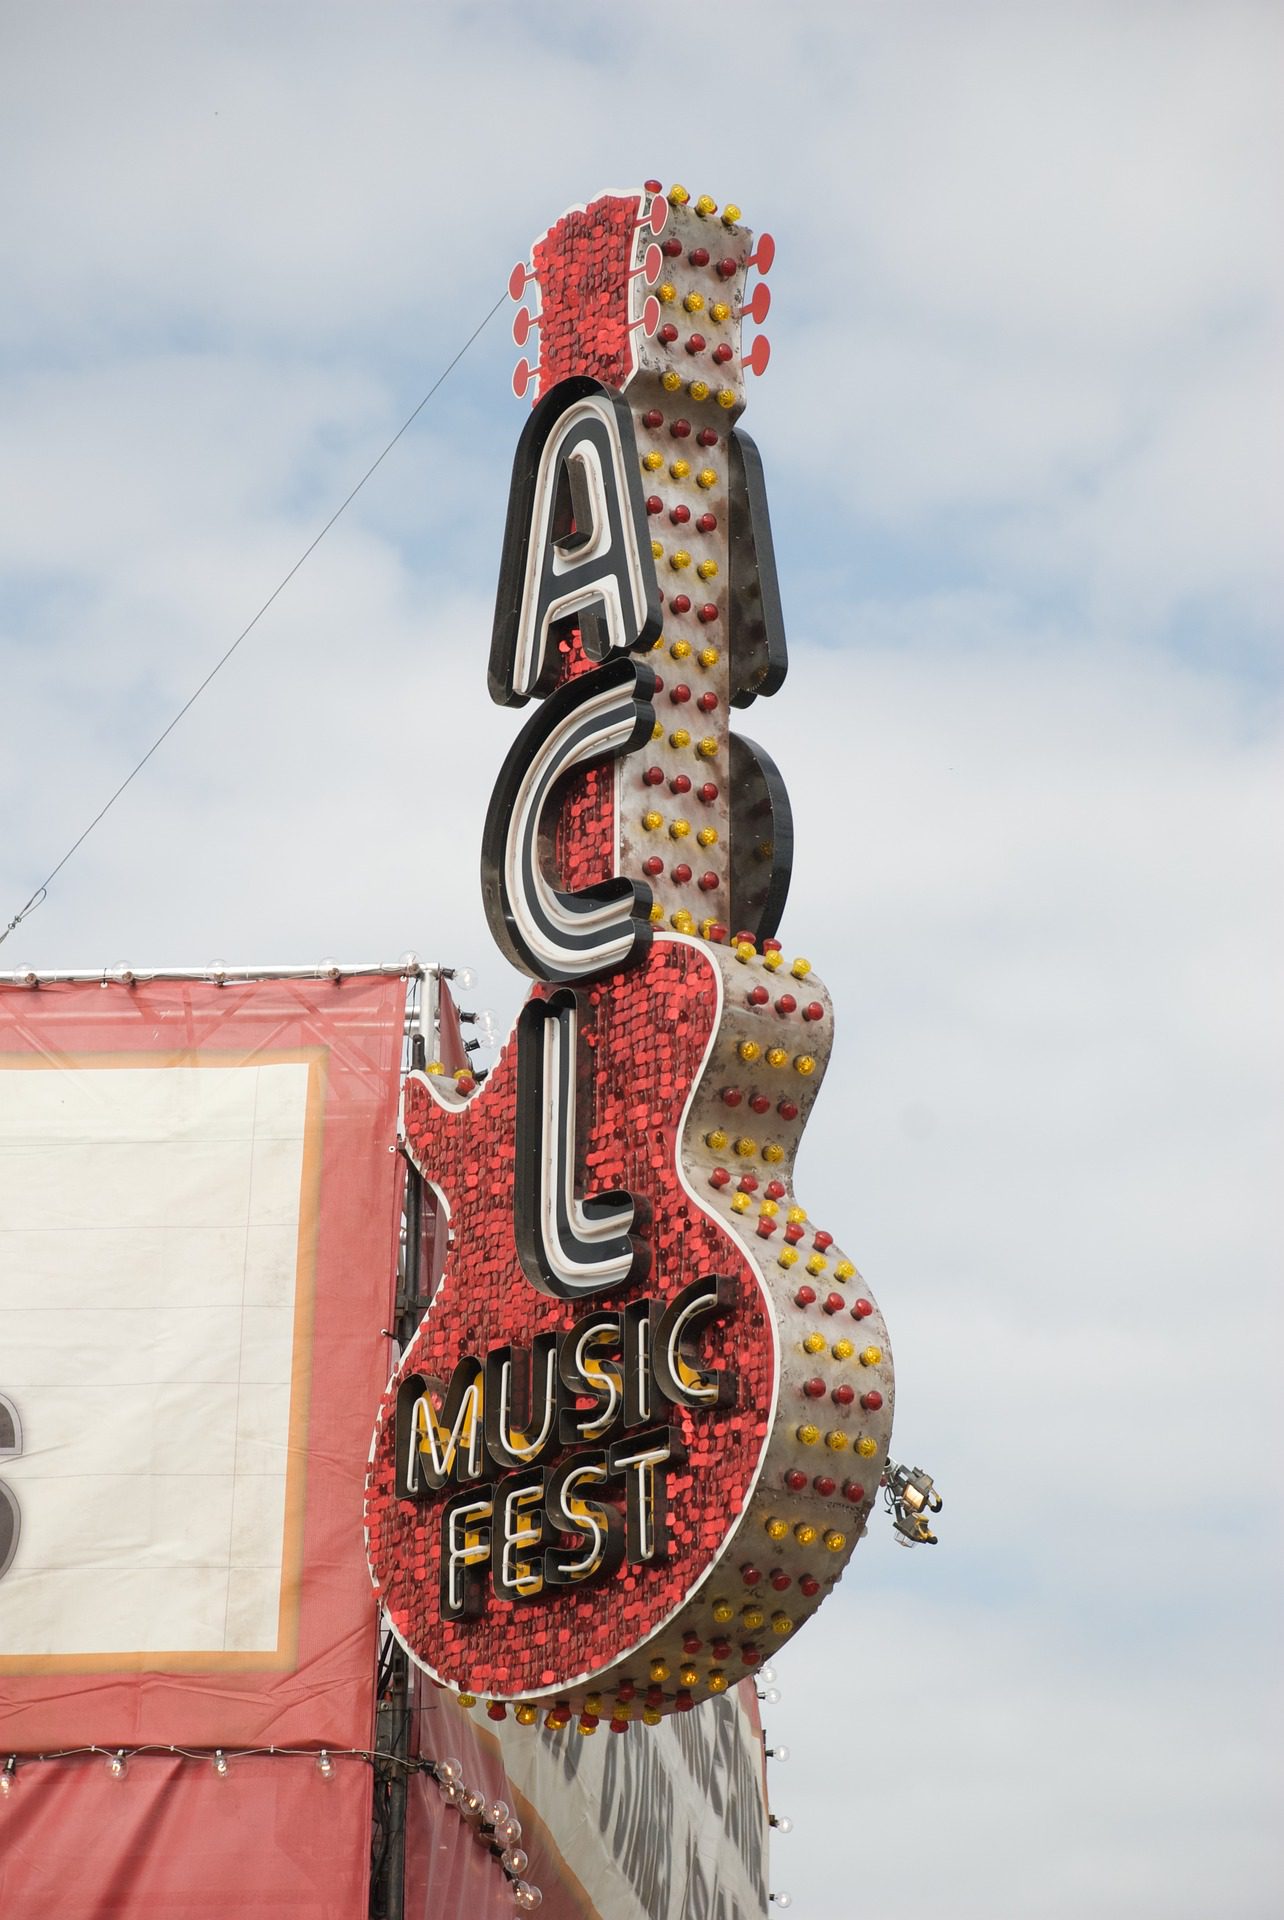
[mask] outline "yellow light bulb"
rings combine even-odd
[[[664,465],[664,457],[659,451],[654,449],[647,452],[642,459],[643,469],[654,472]]]
[[[697,483],[700,488],[707,491],[717,485],[718,476],[715,470],[711,468],[704,468],[697,474]]]
[[[438,1061],[435,1061],[428,1064],[424,1071],[430,1075],[444,1075],[446,1071],[444,1064]]]
[[[697,657],[701,668],[710,669],[718,664],[720,657],[717,648],[707,647],[702,649]]]
[[[730,316],[730,306],[725,302],[719,301],[710,306],[710,319],[720,324],[726,321]]]
[[[789,1057],[785,1049],[778,1047],[773,1047],[767,1050],[766,1058],[767,1064],[774,1068],[780,1068],[786,1065]]]
[[[730,1602],[723,1599],[715,1600],[711,1610],[713,1619],[720,1624],[726,1624],[733,1618],[734,1610]]]
[[[783,957],[781,951],[772,949],[762,955],[763,965],[772,972],[776,971],[782,963]]]
[[[699,1684],[699,1671],[694,1665],[685,1665],[679,1669],[679,1680],[682,1685],[689,1688]]]
[[[752,1157],[756,1151],[756,1144],[752,1138],[743,1136],[736,1139],[734,1143],[734,1151],[738,1157]]]
[[[774,1540],[780,1540],[786,1537],[789,1531],[787,1522],[782,1519],[772,1517],[766,1523],[766,1531],[769,1537]]]
[[[696,201],[693,210],[702,217],[707,217],[717,211],[717,203],[708,194],[702,194]]]
[[[824,1256],[818,1253],[813,1253],[808,1259],[806,1265],[808,1273],[814,1276],[820,1274],[826,1270],[828,1263]]]
[[[671,732],[669,737],[670,743],[675,749],[683,749],[690,745],[690,733],[684,728],[677,728]],[[689,830],[685,822],[684,829]]]
[[[755,949],[751,942],[743,941],[736,944],[733,950],[736,958],[745,965],[755,957]]]
[[[679,183],[674,183],[669,190],[667,197],[671,206],[678,207],[686,205],[690,198],[688,190]]]
[[[476,1704],[477,1695],[466,1692],[460,1692],[457,1697],[460,1706],[466,1708],[470,1708]]]
[[[663,723],[658,720],[654,723],[652,730],[651,737],[653,741],[660,740],[664,734],[664,728]]]
[[[700,922],[700,934],[703,939],[709,940],[713,929],[718,923],[714,916],[708,916]]]
[[[705,1135],[705,1143],[711,1151],[718,1152],[724,1151],[728,1144],[728,1135],[723,1129],[714,1129]]]
[[[798,1257],[796,1250],[787,1246],[781,1249],[776,1263],[783,1268],[789,1268],[796,1264]]]
[[[870,1345],[860,1352],[860,1360],[862,1365],[868,1367],[877,1366],[882,1361],[882,1353],[880,1348],[874,1345]]]
[[[658,811],[648,810],[642,817],[642,826],[648,831],[658,830],[663,824],[663,817]]]
[[[664,910],[662,905],[658,901],[653,903],[649,911],[649,917],[652,924],[658,924],[662,922],[664,917]]]
[[[653,1684],[661,1684],[669,1678],[670,1670],[666,1662],[660,1658],[651,1662],[649,1669],[650,1679]]]
[[[671,368],[662,375],[662,384],[665,390],[671,393],[678,391],[681,386],[681,376]]]
[[[720,1694],[726,1691],[728,1685],[727,1676],[721,1670],[715,1669],[710,1671],[707,1684],[711,1693]]]
[[[657,296],[662,303],[669,304],[676,300],[677,288],[671,283],[660,283],[656,290]]]
[[[777,1635],[783,1637],[787,1635],[792,1631],[793,1623],[790,1617],[782,1613],[775,1613],[772,1618],[772,1631]]]
[[[779,1211],[779,1203],[773,1199],[767,1198],[762,1201],[759,1209],[760,1215],[770,1218],[776,1216]]]
[[[524,1703],[518,1706],[515,1711],[515,1718],[518,1723],[524,1726],[534,1725],[538,1718],[538,1710],[532,1705]]]
[[[663,549],[662,544],[658,541],[652,541],[651,546],[652,554],[653,558],[657,560],[663,557]]]
[[[847,1259],[843,1259],[835,1266],[835,1277],[842,1282],[854,1277],[856,1273],[855,1265]]]
[[[678,819],[671,822],[668,829],[670,837],[676,840],[684,839],[690,832],[690,823],[682,819]],[[678,730],[675,734],[671,735],[671,743],[676,747],[686,745],[686,740],[679,737],[682,730]]]
[[[692,399],[698,403],[708,399],[710,391],[708,383],[700,378],[691,382],[688,390]]]
[[[818,1441],[820,1436],[818,1427],[811,1423],[803,1423],[796,1431],[796,1436],[800,1443],[807,1446],[815,1445]]]
[[[812,1332],[806,1336],[802,1344],[805,1351],[810,1354],[817,1354],[824,1350],[826,1343],[824,1335],[818,1332]]]
[[[731,229],[741,218],[741,208],[729,202],[724,208],[721,218],[723,225]]]
[[[715,737],[705,736],[698,744],[697,750],[703,758],[715,758],[718,751],[718,743]]]
[[[685,550],[677,549],[670,557],[670,567],[676,571],[682,571],[691,564],[691,554]]]
[[[754,1062],[760,1057],[761,1049],[758,1043],[752,1040],[745,1040],[740,1043],[737,1050],[740,1058],[747,1063]]]
[[[589,1693],[583,1703],[583,1711],[593,1715],[600,1715],[602,1708],[601,1696],[597,1693]]]
[[[690,313],[700,312],[704,307],[705,301],[703,294],[693,290],[685,295],[683,302],[684,309]]]
[[[826,1532],[824,1536],[824,1545],[831,1552],[841,1552],[847,1544],[845,1535],[839,1530],[834,1529]]]
[[[794,978],[803,979],[811,972],[811,962],[805,958],[800,956],[792,961],[791,972]]]
[[[731,1208],[739,1214],[743,1214],[749,1211],[751,1204],[751,1197],[745,1193],[738,1192],[731,1197]]]
[[[708,580],[716,576],[719,569],[716,561],[708,558],[698,563],[696,570],[698,576],[703,580]]]
[[[763,1147],[763,1159],[770,1164],[776,1164],[784,1159],[784,1148],[777,1143],[769,1143]]]
[[[801,1522],[794,1527],[794,1536],[800,1545],[807,1546],[813,1543],[817,1536],[817,1528],[809,1522]]]
[[[877,1451],[877,1444],[874,1439],[868,1436],[864,1436],[858,1440],[856,1449],[859,1455],[864,1458],[871,1458]]]
[[[643,1707],[642,1720],[646,1726],[653,1727],[660,1724],[663,1716],[659,1709],[650,1707]]]
[[[613,1705],[613,1716],[617,1719],[627,1721],[632,1718],[632,1707],[630,1702],[618,1700]]]
[[[833,1344],[831,1351],[836,1360],[843,1361],[850,1358],[855,1351],[853,1343],[845,1338],[841,1338]]]
[[[703,847],[707,848],[717,843],[718,837],[717,830],[709,825],[700,829],[697,834],[697,841]]]
[[[674,480],[681,481],[688,477],[691,470],[689,461],[683,459],[676,459],[670,465],[670,474]]]
[[[848,1436],[842,1429],[835,1429],[827,1432],[825,1437],[827,1447],[834,1452],[845,1450],[848,1444]]]
[[[679,661],[688,658],[692,651],[690,642],[680,639],[672,643],[669,650],[672,658]]]
[[[735,405],[736,397],[734,391],[729,388],[722,388],[717,391],[716,397],[718,405],[728,410]]]
[[[794,1063],[795,1070],[804,1076],[809,1076],[815,1072],[817,1062],[814,1057],[809,1054],[804,1054],[795,1058]]]
[[[693,935],[695,930],[695,924],[691,913],[686,909],[679,909],[671,915],[671,924],[675,931],[687,935]]]

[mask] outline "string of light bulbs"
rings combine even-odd
[[[141,1756],[158,1755],[208,1763],[217,1779],[228,1779],[235,1761],[262,1757],[310,1759],[323,1782],[334,1778],[336,1761],[355,1760],[371,1765],[380,1763],[400,1770],[405,1775],[424,1774],[437,1785],[447,1806],[458,1813],[480,1844],[495,1857],[513,1893],[516,1911],[533,1912],[543,1904],[543,1890],[525,1878],[530,1858],[522,1845],[523,1825],[505,1800],[491,1797],[465,1780],[461,1761],[449,1756],[440,1761],[408,1757],[378,1749],[268,1746],[222,1747],[190,1747],[166,1743],[111,1746],[93,1743],[37,1752],[11,1752],[0,1768],[0,1800],[10,1800],[17,1786],[20,1767],[101,1756],[111,1779],[125,1781],[131,1761]]]

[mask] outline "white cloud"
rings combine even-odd
[[[839,1047],[802,1157],[802,1200],[854,1247],[889,1316],[899,1364],[898,1445],[938,1474],[947,1498],[939,1550],[892,1558],[886,1533],[864,1544],[842,1592],[789,1656],[792,1762],[779,1797],[799,1823],[775,1870],[813,1920],[1015,1914],[1259,1920],[1271,1902],[1260,1832],[1269,1759],[1257,1659],[1271,1579],[1254,1499],[1264,1467],[1278,1231],[1267,1198],[1278,1151],[1279,1012],[1265,954],[1278,948],[1279,699],[1263,647],[1278,569],[1265,432],[1275,280],[1266,210],[1274,8],[1186,5],[743,8],[714,52],[687,48],[689,23],[495,7],[483,45],[473,9],[28,8],[9,23],[3,344],[0,549],[10,593],[0,696],[0,924],[22,901],[284,573],[482,313],[526,239],[569,202],[659,169],[738,199],[779,237],[772,366],[747,416],[767,461],[795,652],[786,689],[745,718],[790,781],[800,846],[785,938],[808,953],[835,991]],[[475,875],[483,809],[516,722],[484,699],[493,575],[518,408],[502,316],[0,957],[9,964],[394,957],[408,945],[480,966],[483,999],[513,1008],[518,988],[486,934]]]

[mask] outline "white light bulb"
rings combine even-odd
[[[501,1799],[497,1799],[491,1805],[489,1811],[489,1818],[492,1824],[497,1828],[501,1826],[508,1820],[511,1810],[507,1802]]]
[[[458,1782],[448,1781],[442,1788],[443,1796],[449,1806],[456,1807],[462,1797],[462,1790]]]
[[[127,1763],[125,1754],[123,1750],[119,1750],[108,1758],[107,1769],[111,1778],[119,1780],[125,1777]]]
[[[529,1859],[527,1853],[519,1847],[510,1847],[503,1852],[502,1859],[502,1864],[509,1873],[515,1876],[519,1876],[523,1874],[529,1864]]]
[[[19,983],[30,988],[38,987],[38,972],[29,965],[19,965],[13,970],[19,979]]]
[[[462,992],[471,992],[478,985],[478,976],[476,970],[469,966],[449,970],[450,983],[453,989]]]
[[[337,982],[341,977],[340,969],[336,960],[332,957],[327,956],[318,963],[318,973],[321,978]]]
[[[225,982],[227,973],[227,963],[222,960],[214,960],[209,963],[207,971],[211,980],[215,983],[221,985]]]
[[[135,976],[134,972],[128,963],[121,962],[109,969],[109,979],[117,984],[128,986],[135,984]]]
[[[773,1684],[776,1678],[775,1668],[772,1665],[766,1664],[759,1669],[758,1677],[767,1685]]]
[[[523,1831],[521,1822],[517,1817],[511,1815],[498,1830],[499,1838],[509,1846],[515,1846],[521,1840]]]
[[[318,1771],[324,1779],[330,1779],[334,1772],[333,1764],[327,1750],[322,1749],[318,1757],[317,1764]]]
[[[786,1746],[782,1745],[767,1750],[768,1756],[782,1763],[787,1762],[790,1756],[790,1749]]]
[[[473,1788],[463,1792],[462,1803],[465,1812],[473,1817],[482,1813],[486,1805],[485,1798],[477,1789]]]
[[[10,1794],[13,1784],[16,1767],[16,1757],[11,1755],[0,1773],[0,1794],[6,1797]]]
[[[779,1816],[772,1819],[772,1824],[776,1831],[782,1834],[787,1834],[793,1831],[793,1822],[789,1816]]]
[[[770,1687],[759,1693],[759,1699],[770,1705],[778,1704],[781,1700],[782,1696],[779,1689],[774,1687]]]
[[[515,1903],[520,1911],[534,1911],[542,1904],[543,1896],[539,1888],[522,1880],[518,1882],[515,1894]]]
[[[444,1783],[457,1782],[462,1778],[462,1763],[456,1758],[448,1756],[437,1764],[437,1773],[439,1780]]]
[[[783,1908],[788,1908],[792,1906],[792,1896],[787,1892],[781,1892],[770,1894],[770,1901]]]
[[[212,1763],[214,1771],[219,1778],[226,1778],[229,1770],[227,1758],[222,1749],[216,1751]]]
[[[413,950],[407,950],[400,955],[398,962],[398,967],[403,973],[418,974],[421,970],[419,955]]]

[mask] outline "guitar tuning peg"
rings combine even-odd
[[[641,316],[629,325],[630,331],[640,327],[647,338],[654,337],[660,325],[661,307],[659,300],[653,294],[645,302]]]
[[[760,282],[756,287],[750,300],[740,308],[740,317],[752,319],[759,326],[765,320],[771,304],[771,292],[766,284]]]
[[[766,336],[760,335],[755,338],[749,353],[742,358],[742,366],[759,377],[764,373],[770,358],[770,343]]]
[[[517,364],[512,375],[512,387],[516,397],[523,398],[532,380],[536,378],[536,370],[530,367],[526,359],[521,359]]]
[[[648,285],[654,285],[659,278],[663,268],[663,255],[660,247],[653,243],[647,247],[641,264],[630,272],[629,278],[642,276]]]
[[[774,262],[775,252],[775,243],[771,233],[764,233],[759,236],[755,252],[747,257],[746,266],[755,266],[762,277],[769,273]]]
[[[520,301],[524,296],[524,290],[529,281],[535,278],[535,273],[520,261],[512,268],[508,281],[508,291],[511,299],[515,302]]]
[[[514,318],[512,329],[512,336],[515,343],[520,346],[525,345],[532,329],[539,326],[541,318],[540,314],[531,312],[525,308],[520,308]]]
[[[648,210],[635,224],[638,228],[649,226],[651,233],[658,237],[663,231],[667,221],[669,209],[668,203],[662,192],[656,192],[652,196]]]

